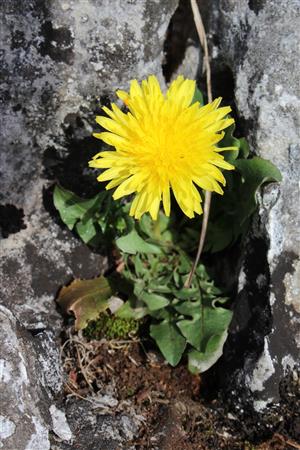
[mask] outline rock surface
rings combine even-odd
[[[117,450],[122,448],[135,449],[128,444],[135,436],[141,423],[141,418],[133,414],[130,416],[126,414],[121,414],[117,416],[104,415],[100,412],[87,401],[81,401],[77,399],[67,403],[66,408],[66,418],[68,422],[72,436],[76,436],[76,448],[80,450],[86,450],[88,445],[88,450]],[[62,442],[53,435],[51,450],[72,450],[74,447],[74,440],[69,442]],[[58,435],[57,430],[54,434]]]
[[[37,360],[37,356],[33,344],[33,339],[25,329],[19,325],[13,315],[7,308],[0,306],[1,338],[0,360],[1,402],[0,431],[0,448],[7,450],[25,449],[32,450],[50,449],[50,442],[48,436],[49,414],[49,401],[41,380],[41,372]]]
[[[279,385],[284,373],[299,363],[300,349],[299,331],[300,315],[299,303],[300,241],[299,185],[300,167],[300,126],[299,39],[300,5],[298,0],[270,1],[227,1],[215,2],[210,22],[211,36],[216,44],[213,50],[213,64],[219,66],[225,75],[231,72],[235,83],[234,94],[241,125],[253,151],[260,156],[273,161],[282,172],[283,180],[280,184],[267,186],[261,196],[259,218],[254,227],[252,239],[248,243],[240,285],[240,293],[236,310],[236,325],[232,337],[232,345],[244,345],[245,353],[233,352],[231,357],[236,369],[233,379],[240,383],[243,377],[254,399],[254,404],[259,410],[272,401],[279,401]],[[231,389],[236,383],[229,382]]]

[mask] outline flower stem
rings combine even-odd
[[[203,248],[205,240],[208,222],[210,209],[211,197],[211,192],[206,191],[205,196],[204,208],[202,225],[200,235],[197,253],[196,257],[193,264],[192,268],[186,281],[184,287],[188,289],[191,285],[192,279],[194,275],[198,265]]]
[[[212,102],[211,72],[209,58],[207,39],[203,23],[197,2],[196,0],[190,0],[195,24],[201,45],[203,49],[204,53],[204,63],[206,75],[206,80],[208,103]],[[211,200],[212,193],[206,190],[205,197],[203,218],[199,241],[197,253],[196,257],[191,270],[185,283],[184,287],[188,289],[191,285],[193,277],[200,259],[204,244],[206,235],[209,216]]]
[[[204,53],[204,57],[203,62],[205,67],[208,102],[210,103],[212,100],[211,76],[211,72],[209,58],[208,46],[206,34],[199,8],[196,0],[191,0],[191,5],[195,26],[199,37],[200,43],[203,49]]]

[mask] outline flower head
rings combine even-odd
[[[102,107],[108,117],[97,115],[96,122],[108,131],[94,134],[95,137],[114,147],[114,151],[104,151],[97,154],[89,163],[91,167],[107,169],[97,177],[100,182],[109,181],[105,189],[116,188],[112,198],[117,199],[135,193],[129,214],[138,219],[147,211],[151,216],[156,221],[161,201],[166,215],[170,215],[170,191],[172,191],[179,206],[188,217],[193,218],[195,213],[202,214],[200,194],[197,187],[222,194],[220,183],[225,186],[225,179],[220,169],[230,170],[235,167],[225,161],[220,152],[228,148],[218,148],[217,144],[224,136],[223,130],[235,121],[227,117],[231,107],[220,107],[221,97],[202,107],[199,102],[192,103],[196,86],[195,81],[186,79],[180,76],[171,84],[165,96],[162,92],[157,78],[152,75],[140,84],[135,80],[131,81],[130,92],[117,91],[117,95],[124,102],[128,109],[127,113],[122,112],[113,102],[110,108]]]

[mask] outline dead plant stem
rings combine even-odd
[[[198,5],[196,0],[191,0],[191,6],[193,14],[195,24],[201,45],[203,49],[204,53],[204,66],[206,74],[206,82],[208,102],[212,102],[211,74],[208,48],[207,39],[203,23]],[[211,192],[206,191],[205,195],[205,199],[203,211],[203,217],[201,230],[199,240],[198,248],[196,257],[193,264],[192,268],[186,281],[184,287],[187,288],[191,287],[192,280],[198,265],[202,252],[205,240],[207,229],[210,209],[211,201]]]

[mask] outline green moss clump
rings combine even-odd
[[[109,340],[114,339],[126,339],[130,336],[137,334],[139,327],[139,321],[132,319],[126,319],[111,315],[105,312],[101,314],[97,320],[89,322],[87,327],[84,329],[83,333],[86,338],[99,340],[105,338]]]

